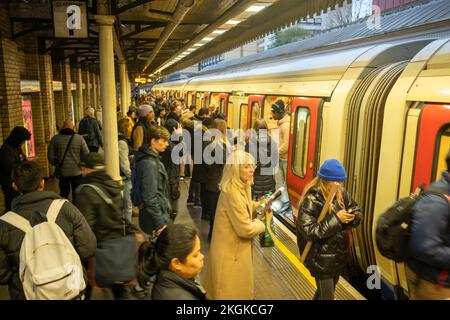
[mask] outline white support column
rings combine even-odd
[[[128,74],[127,76],[127,104],[129,106],[131,106],[131,95],[132,97],[131,88],[131,83],[129,79]]]
[[[118,180],[120,179],[119,167],[117,129],[116,96],[114,65],[113,34],[113,30],[112,26],[114,22],[114,16],[100,15],[94,16],[99,26],[99,42],[100,64],[101,100],[103,109],[102,112],[104,151],[105,157],[106,171],[113,179]]]
[[[94,72],[92,75],[92,92],[93,100],[92,109],[93,107],[96,111],[98,107],[97,87],[97,76]]]
[[[127,91],[126,78],[127,78],[126,65],[125,61],[121,61],[120,64],[120,82],[121,96],[120,98],[122,115],[124,115],[125,116],[128,110],[127,99],[127,94],[126,89]]]

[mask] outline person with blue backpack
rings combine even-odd
[[[166,128],[159,126],[149,128],[148,133],[148,144],[143,144],[135,156],[135,166],[132,172],[132,192],[131,194],[133,205],[139,207],[139,224],[142,231],[151,236],[158,236],[161,232],[171,220],[170,216],[172,211],[171,206],[168,175],[164,166],[160,159],[160,154],[165,151],[169,144],[170,134]]]

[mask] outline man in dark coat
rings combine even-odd
[[[11,175],[12,171],[21,161],[26,160],[26,156],[23,154],[22,147],[25,141],[30,140],[32,134],[27,129],[21,126],[16,126],[11,132],[0,149],[0,182],[3,192],[5,200],[5,212],[11,210],[11,203],[14,198],[20,194],[17,191],[13,189]]]
[[[60,133],[52,138],[48,150],[48,157],[49,163],[55,166],[60,166],[60,172],[59,183],[60,195],[67,199],[69,195],[72,187],[72,198],[74,197],[74,193],[76,188],[80,182],[81,174],[80,161],[81,157],[89,153],[88,147],[83,137],[75,133],[73,129],[73,123],[70,119],[65,121],[64,126]],[[67,152],[65,158],[64,155],[67,148]]]
[[[411,256],[407,264],[407,276],[410,298],[416,300],[421,300],[448,299],[450,295],[450,204],[450,149],[446,157],[447,171],[442,172],[441,178],[428,188],[434,191],[442,193],[442,196],[431,194],[427,194],[420,198],[414,206],[412,212],[411,238],[409,245]]]
[[[79,124],[79,128],[78,132],[85,140],[90,152],[98,152],[99,147],[103,147],[103,140],[100,126],[98,120],[94,117],[95,111],[93,108],[90,107],[85,110],[85,117],[81,120]]]
[[[74,204],[83,214],[94,233],[99,244],[106,240],[116,239],[124,236],[124,231],[126,235],[132,233],[131,226],[125,222],[125,217],[123,213],[123,208],[124,204],[121,192],[121,184],[106,173],[103,154],[92,152],[81,158],[81,165],[83,174],[82,183],[78,188],[76,194]],[[115,283],[111,289],[116,300],[129,299],[129,289],[124,283]],[[86,184],[92,185],[99,188],[108,199],[112,200],[113,205],[108,204],[97,191],[88,186],[82,186]],[[89,299],[90,291],[89,286],[86,295]]]
[[[53,192],[44,191],[43,169],[36,163],[31,161],[26,161],[17,166],[13,171],[14,186],[20,194],[12,201],[12,210],[29,221],[36,213],[46,213],[53,200],[62,198]],[[23,290],[18,271],[20,262],[19,255],[23,239],[25,235],[24,232],[9,224],[0,220],[0,284],[9,284],[9,290],[10,298],[14,300],[24,300],[25,296]],[[56,223],[63,231],[74,247],[82,262],[86,262],[88,258],[93,257],[96,246],[96,240],[94,235],[85,219],[79,210],[68,201],[61,208],[57,218]],[[87,281],[86,272],[85,273],[85,281]]]

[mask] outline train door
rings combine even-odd
[[[219,102],[218,109],[219,107],[219,112],[224,114],[227,116],[228,116],[228,112],[227,108],[228,104],[228,94],[226,93],[223,93],[219,94]]]
[[[245,131],[248,129],[248,125],[249,121],[248,122],[249,116],[249,112],[248,103],[247,101],[245,102],[241,102],[239,106],[239,129],[241,129]]]
[[[450,147],[450,105],[426,104],[421,114],[417,141],[413,173],[413,178],[411,191],[416,189],[420,183],[425,183],[427,187],[431,182],[439,179],[440,175],[446,168],[445,157]]]
[[[287,178],[287,183],[291,204],[294,209],[294,215],[296,215],[298,203],[301,194],[306,185],[313,179],[315,170],[317,165],[317,156],[319,152],[318,147],[320,135],[320,116],[322,100],[319,98],[294,98],[291,105],[291,120],[289,144],[289,148]]]
[[[195,99],[196,97],[195,101],[196,107],[196,113],[198,112],[201,107],[202,109],[202,104],[203,100],[202,97],[202,93],[200,92],[196,92]]]
[[[210,99],[210,93],[206,92],[203,93],[202,103],[202,107],[209,107]]]
[[[248,128],[253,128],[255,120],[257,119],[261,119],[262,115],[262,108],[264,96],[262,95],[253,95],[248,97],[248,104],[250,107],[248,118]]]

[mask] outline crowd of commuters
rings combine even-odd
[[[59,199],[69,199],[61,205],[55,221],[72,245],[82,265],[85,284],[72,299],[90,299],[93,286],[109,288],[116,299],[253,299],[253,239],[264,232],[266,227],[256,209],[267,194],[286,184],[290,115],[284,101],[279,100],[272,104],[272,118],[278,120],[280,139],[272,139],[265,119],[255,119],[252,130],[241,142],[229,132],[225,115],[213,105],[206,107],[188,106],[184,100],[172,97],[148,95],[136,102],[118,121],[119,164],[121,180],[116,182],[105,170],[101,124],[95,117],[95,110],[88,107],[76,133],[72,120],[65,121],[62,129],[51,141],[48,148],[48,160],[55,168],[55,175],[59,180],[60,196],[45,189],[43,170],[36,162],[27,160],[21,148],[32,135],[23,127],[14,128],[0,149],[0,181],[5,199],[5,211],[13,211],[32,227],[47,220],[52,204]],[[304,262],[318,284],[314,299],[333,299],[337,281],[344,271],[349,253],[351,230],[361,224],[362,212],[343,185],[347,178],[343,165],[337,159],[328,159],[322,164],[315,179],[303,190],[296,224],[299,249],[303,251],[306,242],[312,242],[312,248]],[[442,198],[430,196],[430,201],[417,203],[411,246],[413,257],[407,264],[408,277],[417,285],[412,290],[412,298],[429,297],[443,297],[448,294],[449,280],[442,275],[450,260],[448,233],[443,226],[449,221],[449,211]],[[11,299],[25,299],[24,284],[19,272],[23,263],[20,259],[22,242],[28,237],[27,228],[20,228],[0,217],[0,284],[8,284]],[[199,233],[194,227],[174,223],[181,204],[201,208],[201,218],[208,221],[210,247],[203,288],[198,279],[204,263]],[[450,195],[450,152],[447,158],[448,171],[444,172],[438,186]],[[434,219],[435,232],[448,240],[436,243],[424,221]],[[184,179],[189,185],[187,203],[180,204],[180,184]],[[441,295],[433,294],[432,287],[436,282],[448,289]],[[144,240],[138,247],[134,236],[139,233],[145,234]],[[323,218],[319,218],[329,198],[332,202]],[[434,210],[436,214],[428,220],[423,214]],[[133,215],[138,215],[137,224],[133,225]],[[272,168],[274,163],[279,165],[279,171]]]

